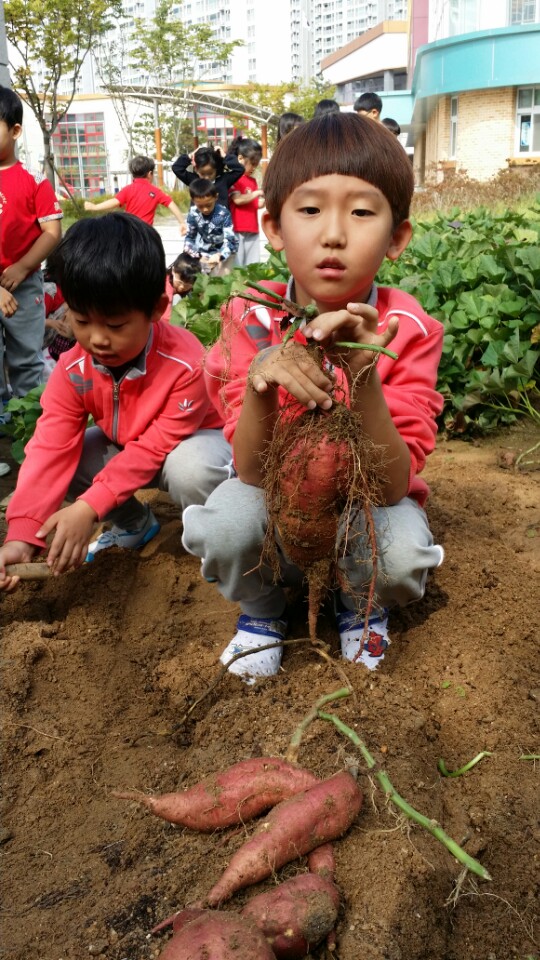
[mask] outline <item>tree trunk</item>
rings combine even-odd
[[[52,153],[51,136],[50,131],[42,129],[44,148],[44,173],[55,191],[55,183],[54,158]]]

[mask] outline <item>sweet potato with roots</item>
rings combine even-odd
[[[159,960],[275,960],[275,955],[263,934],[251,920],[240,918],[236,914],[217,911],[207,911],[184,926],[182,930],[173,935],[159,956]]]
[[[309,771],[276,757],[263,757],[241,761],[222,773],[213,774],[186,791],[155,796],[148,796],[131,791],[113,791],[113,797],[140,802],[155,815],[169,822],[182,825],[201,832],[208,832],[249,821],[264,811],[319,782],[318,778]]]
[[[264,488],[269,519],[264,555],[278,577],[279,573],[279,558],[277,553],[275,531],[286,557],[304,571],[309,587],[309,635],[312,641],[316,641],[316,623],[321,602],[327,590],[337,585],[347,587],[345,583],[338,581],[337,560],[347,549],[351,515],[362,508],[365,513],[375,580],[376,560],[376,546],[371,518],[371,507],[381,501],[380,487],[384,463],[383,449],[375,446],[363,432],[361,416],[335,397],[333,407],[328,411],[308,410],[295,417],[285,410],[279,415],[265,460]],[[368,616],[373,597],[365,598]]]
[[[331,882],[313,874],[308,873],[291,879],[277,886],[273,890],[254,897],[241,909],[241,916],[253,920],[265,936],[278,960],[294,960],[307,956],[311,948],[317,945],[333,930],[338,914],[340,896],[337,887]]]
[[[362,803],[362,793],[355,780],[348,771],[342,771],[332,777],[317,784],[304,792],[284,801],[273,808],[251,837],[233,856],[222,876],[199,906],[214,907],[229,899],[236,891],[265,879],[282,866],[343,835],[349,828],[360,810]]]

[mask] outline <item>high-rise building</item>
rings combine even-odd
[[[322,59],[384,20],[406,20],[407,14],[408,0],[311,0],[312,33],[312,46],[311,69],[314,74],[319,73]]]
[[[184,0],[173,5],[172,15],[182,20],[186,25],[209,24],[218,40],[225,42],[240,40],[243,44],[234,50],[225,64],[205,60],[193,64],[193,79],[203,82],[279,84],[293,80],[307,82],[320,73],[322,59],[383,20],[403,20],[407,18],[408,0],[271,0],[244,0],[226,4],[221,0]],[[97,92],[102,88],[103,64],[113,62],[123,83],[139,86],[154,82],[133,59],[132,52],[141,41],[136,33],[135,20],[150,20],[155,12],[158,0],[123,0],[123,19],[106,35],[101,44],[86,58],[75,92],[83,94]],[[58,92],[67,96],[71,91],[71,79],[65,77]],[[38,62],[35,70],[38,86],[42,70]],[[172,74],[170,82],[181,80]]]

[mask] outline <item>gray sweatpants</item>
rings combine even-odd
[[[166,458],[162,468],[147,487],[155,487],[167,492],[173,501],[183,510],[190,504],[203,504],[214,489],[230,476],[232,452],[220,429],[200,430],[180,443]],[[120,448],[113,444],[97,426],[86,429],[83,451],[67,495],[67,499],[74,499],[88,489],[94,478],[114,456],[118,455]],[[126,530],[136,529],[144,518],[146,508],[135,496],[131,496],[121,505],[110,512],[105,519]]]
[[[37,270],[24,280],[13,293],[18,305],[16,312],[9,319],[0,310],[0,398],[6,394],[4,367],[7,367],[8,376],[14,397],[22,397],[32,389],[42,383],[44,365],[42,347],[45,325],[45,316],[43,278],[41,270]]]
[[[237,477],[223,482],[210,496],[204,505],[188,506],[183,515],[183,544],[186,550],[203,559],[202,572],[204,577],[217,582],[218,588],[226,599],[240,603],[243,613],[253,617],[278,617],[283,613],[286,603],[284,586],[298,585],[303,579],[303,573],[283,556],[281,566],[281,582],[276,585],[271,568],[259,564],[267,523],[264,493],[260,488],[244,484]],[[439,565],[443,555],[442,548],[434,544],[424,511],[412,498],[405,498],[395,505],[373,510],[378,547],[378,564],[374,604],[381,607],[402,606],[423,596],[428,570]],[[365,595],[372,571],[363,513],[359,510],[349,522],[348,553],[338,562],[351,588],[351,595],[341,595],[348,609],[357,609],[352,596]]]
[[[240,232],[236,234],[239,241],[239,245],[235,261],[235,266],[244,266],[259,262],[260,258],[260,241],[258,233],[252,233]]]

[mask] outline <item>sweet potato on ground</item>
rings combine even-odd
[[[201,916],[211,912],[199,907],[187,907],[177,911],[158,923],[150,932],[153,934],[159,933],[171,925],[174,932],[178,932],[184,928],[188,923],[192,922]]]
[[[319,943],[333,930],[339,907],[339,891],[333,883],[309,872],[278,885],[270,892],[260,894],[249,901],[242,909],[241,916],[251,918],[264,934],[278,960],[295,960],[306,956],[311,948]]]
[[[159,960],[275,960],[275,956],[263,934],[252,921],[238,917],[237,915],[218,911],[209,911],[187,924],[180,932],[175,933],[159,956]]]
[[[335,872],[335,861],[332,843],[327,843],[311,851],[308,856],[308,868],[310,873],[318,875],[331,882],[334,878]]]
[[[276,757],[263,757],[241,761],[222,773],[213,774],[186,791],[155,796],[148,796],[134,792],[113,791],[113,797],[141,802],[154,814],[170,822],[178,824],[203,832],[208,832],[249,821],[267,809],[319,782],[317,777],[309,771]]]
[[[303,793],[284,801],[273,808],[251,837],[234,855],[222,876],[202,902],[203,906],[213,907],[229,899],[237,890],[261,881],[285,864],[342,835],[348,830],[360,810],[362,803],[362,792],[349,772],[342,771],[329,779],[318,783]]]

